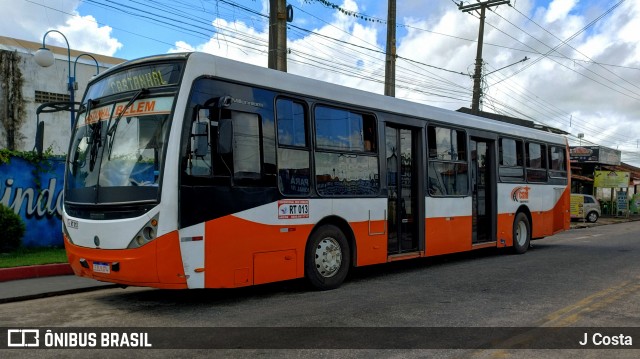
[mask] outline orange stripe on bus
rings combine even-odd
[[[314,225],[308,224],[295,226],[290,224],[284,226],[255,223],[233,216],[228,216],[205,223],[205,269],[205,287],[216,287],[229,288],[303,277],[304,269],[305,246]],[[349,224],[355,237],[357,252],[357,266],[387,262],[387,233],[369,235],[370,229],[369,222],[358,222]],[[256,281],[255,272],[261,270],[254,267],[268,264],[273,274],[265,276],[262,272]],[[372,222],[371,228],[384,228],[384,221]]]
[[[205,223],[205,281],[205,287],[222,288],[230,288],[251,285],[254,281],[254,253],[264,253],[280,251],[293,251],[299,259],[295,265],[295,277],[302,277],[304,273],[304,256],[305,244],[313,225],[305,225],[295,226],[296,230],[283,233],[280,230],[282,226],[266,225],[252,222],[233,216],[228,216]],[[271,270],[282,272],[278,267]],[[287,224],[287,228],[294,227]]]
[[[427,218],[425,223],[426,243],[426,256],[438,255],[466,251],[472,249],[472,216],[462,216],[460,217],[449,217]]]

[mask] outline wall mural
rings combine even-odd
[[[62,192],[64,168],[64,159],[49,159],[42,162],[38,165],[18,157],[11,157],[9,163],[0,164],[0,203],[10,208],[23,219],[27,228],[21,244],[26,247],[36,247],[63,246],[61,220],[63,199]]]

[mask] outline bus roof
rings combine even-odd
[[[183,80],[191,82],[198,77],[205,75],[289,93],[341,103],[382,112],[393,113],[420,119],[428,119],[457,126],[466,127],[555,143],[566,144],[566,140],[564,136],[536,129],[431,106],[330,83],[284,72],[257,66],[209,54],[197,52],[160,55],[142,58],[121,64],[100,75],[100,77],[121,67],[154,61],[163,61],[188,58],[186,74]]]

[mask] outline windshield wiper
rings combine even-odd
[[[119,122],[125,113],[132,104],[143,95],[149,94],[149,90],[145,88],[142,88],[137,91],[117,116],[106,134],[110,137],[108,147],[109,147],[108,152],[108,160],[110,160],[112,150],[115,137],[115,133],[117,129]]]
[[[101,130],[99,122],[88,125],[89,130],[91,131],[90,135],[91,141],[92,146],[90,151],[89,166],[90,164],[89,170],[92,171],[95,165],[97,157],[98,149],[99,144],[100,146],[101,134]],[[86,107],[83,106],[84,110],[86,110],[85,117],[85,123],[86,121],[86,117],[90,115],[92,108],[100,102],[96,100],[89,99]],[[82,111],[82,108],[79,110]],[[79,113],[78,119],[80,115]]]

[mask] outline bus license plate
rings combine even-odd
[[[110,272],[110,267],[108,263],[98,262],[94,262],[93,265],[93,271],[98,273],[102,273],[109,274]]]

